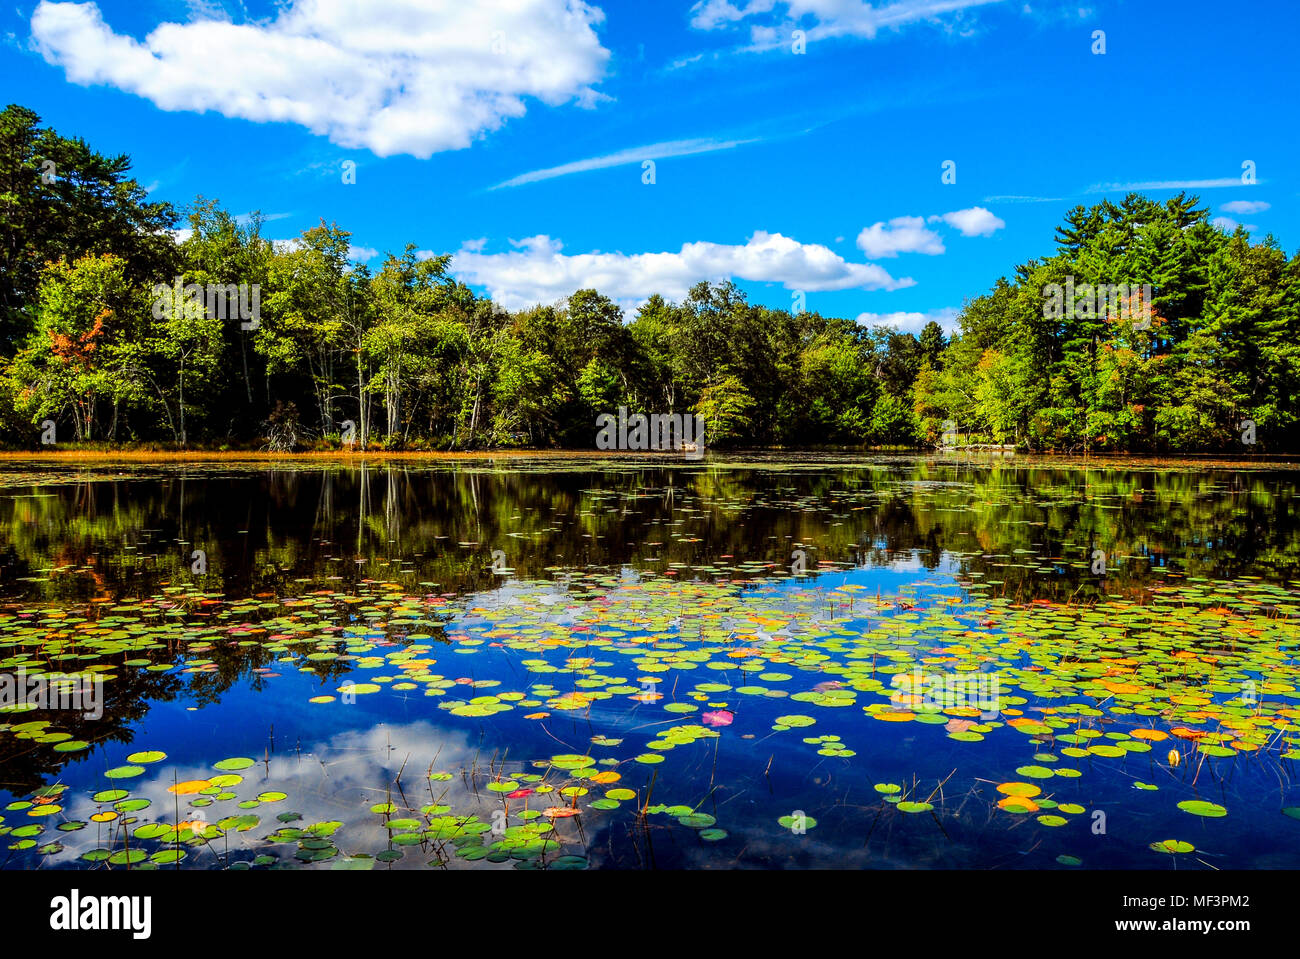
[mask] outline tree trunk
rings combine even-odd
[[[179,384],[179,422],[180,426],[179,439],[180,444],[183,448],[187,444],[185,421],[184,378],[184,359],[182,358],[179,365],[178,386]]]
[[[368,404],[365,395],[361,353],[358,348],[356,363],[358,394],[357,392],[360,440],[361,449],[366,448],[369,432],[366,413]]]
[[[250,408],[253,402],[251,388],[251,383],[248,372],[247,349],[247,337],[241,336],[241,350],[243,366],[243,371],[246,388],[247,401]]]

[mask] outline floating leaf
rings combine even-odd
[[[1151,843],[1150,848],[1154,851],[1173,854],[1176,853],[1189,853],[1193,852],[1195,848],[1192,844],[1182,841],[1170,839]]]
[[[222,760],[214,764],[214,768],[225,771],[231,772],[245,769],[254,765],[254,760],[250,758],[240,757],[235,757]]]
[[[1178,808],[1194,815],[1210,818],[1220,818],[1228,815],[1225,807],[1207,801],[1197,800],[1187,800],[1178,803]]]

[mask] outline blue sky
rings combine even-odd
[[[291,238],[323,217],[351,231],[359,258],[416,243],[421,250],[453,253],[457,275],[511,307],[556,300],[580,286],[594,286],[630,308],[655,290],[675,299],[694,281],[732,276],[756,302],[789,307],[801,293],[807,308],[917,329],[927,316],[948,324],[961,304],[1029,257],[1052,252],[1053,228],[1070,207],[1139,189],[1163,200],[1186,183],[1217,216],[1274,235],[1290,253],[1300,245],[1295,52],[1300,5],[1291,0],[1228,5],[1208,0],[876,0],[604,0],[297,0],[280,4],[235,0],[103,0],[96,3],[21,3],[0,13],[0,71],[7,101],[28,105],[62,133],[84,136],[97,150],[131,154],[137,179],[181,207],[202,192],[238,214],[261,209],[269,237]],[[344,162],[356,163],[356,183],[343,183]],[[944,161],[955,162],[955,183],[943,183]],[[1244,162],[1253,162],[1256,183],[1242,183]]]

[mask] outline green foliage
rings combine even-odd
[[[729,445],[745,439],[752,429],[751,412],[755,404],[749,391],[741,380],[736,375],[726,375],[716,382],[706,385],[692,411],[704,418],[706,443],[710,445]]]
[[[915,412],[903,401],[887,392],[879,397],[872,412],[869,431],[872,442],[882,445],[915,445],[921,437],[921,430]]]
[[[961,316],[961,330],[942,353],[938,371],[921,371],[912,387],[915,409],[930,422],[953,419],[961,429],[1030,448],[1076,451],[1293,451],[1300,443],[1300,404],[1296,375],[1300,370],[1300,260],[1287,258],[1271,237],[1253,245],[1242,229],[1230,235],[1212,226],[1195,199],[1182,194],[1161,204],[1133,193],[1122,202],[1074,208],[1059,229],[1056,254],[1017,267],[1014,282],[1002,278],[990,293],[968,303]],[[1066,285],[1076,288],[1150,284],[1150,311],[1127,310],[1086,303],[1059,315],[1049,307],[1049,284]],[[1243,445],[1244,436],[1254,436],[1256,446]]]
[[[698,283],[679,304],[652,295],[629,321],[618,304],[593,289],[579,289],[561,303],[508,312],[453,279],[450,256],[423,256],[410,244],[374,273],[353,261],[348,231],[323,221],[288,245],[264,240],[259,216],[237,221],[215,201],[198,197],[188,212],[189,231],[174,235],[175,213],[169,205],[147,203],[125,157],[106,158],[41,126],[34,113],[12,106],[0,114],[0,421],[7,442],[32,445],[45,418],[77,440],[244,446],[335,444],[349,434],[361,447],[465,449],[518,445],[593,447],[595,417],[605,413],[702,414],[709,446],[926,445],[953,429],[963,440],[1072,451],[1190,451],[1232,448],[1276,452],[1300,449],[1300,258],[1289,258],[1270,237],[1254,244],[1242,229],[1226,234],[1185,194],[1161,203],[1136,195],[1068,211],[1052,255],[1024,263],[964,306],[951,339],[932,321],[916,335],[839,318],[753,306],[733,283]],[[161,315],[150,307],[177,284],[258,289],[259,318],[250,324],[189,299]],[[1150,284],[1150,314],[1132,314],[1087,301],[1064,313],[1049,308],[1051,284],[1074,289]]]
[[[149,309],[146,291],[126,280],[126,263],[113,255],[86,256],[73,263],[61,260],[46,268],[38,293],[34,326],[9,368],[8,381],[13,392],[15,408],[33,423],[64,417],[70,419],[76,440],[93,438],[99,414],[106,409],[112,412],[106,435],[115,437],[122,403],[147,403],[149,386],[154,385],[147,361],[159,349],[146,321]]]
[[[49,128],[39,127],[40,118],[29,109],[12,104],[0,113],[0,354],[11,355],[31,330],[41,274],[48,262],[74,261],[90,254],[120,256],[126,277],[134,282],[151,282],[174,271],[176,249],[168,230],[176,223],[175,211],[169,204],[148,202],[145,188],[127,176],[131,164],[127,156],[108,157],[92,150],[83,140],[66,138]]]

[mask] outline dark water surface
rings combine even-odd
[[[1300,741],[1300,566],[1294,466],[1125,461],[1076,463],[994,458],[711,457],[705,462],[549,457],[447,461],[126,463],[9,460],[0,465],[0,673],[32,683],[56,674],[102,677],[103,713],[9,703],[0,714],[1,849],[7,868],[250,868],[1293,868],[1300,864],[1300,787],[1293,782]]]

